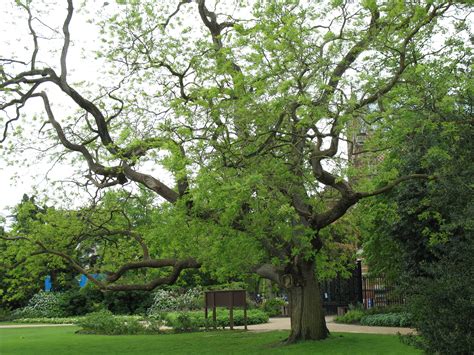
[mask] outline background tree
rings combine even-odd
[[[56,259],[46,255],[33,258],[29,258],[31,251],[31,245],[18,240],[18,235],[34,235],[36,231],[34,225],[45,224],[44,215],[53,213],[45,207],[41,207],[36,203],[34,198],[24,195],[23,199],[12,211],[12,220],[7,232],[0,235],[0,255],[2,268],[1,275],[1,308],[16,308],[24,306],[33,295],[43,288],[46,276],[51,276],[55,290],[62,290],[70,288],[76,283],[75,276],[68,265],[61,259]],[[57,225],[53,226],[60,235],[64,232],[64,226]],[[10,232],[16,237],[9,241]],[[70,225],[72,231],[74,226]],[[54,242],[63,242],[59,240]],[[68,251],[73,254],[71,250]]]
[[[398,93],[397,110],[400,114],[400,123],[383,136],[375,139],[376,146],[391,146],[386,150],[383,163],[375,168],[387,172],[399,171],[404,174],[415,173],[425,173],[437,176],[436,180],[415,184],[411,182],[398,187],[388,194],[363,203],[360,207],[364,210],[360,217],[364,242],[364,251],[371,271],[388,275],[400,284],[407,297],[410,310],[415,315],[415,325],[423,340],[422,345],[428,352],[453,353],[469,353],[473,348],[472,338],[467,336],[473,327],[474,308],[471,301],[474,295],[472,284],[473,275],[474,221],[474,186],[472,157],[474,153],[473,104],[472,57],[466,56],[462,61],[446,66],[444,71],[434,71],[437,66],[428,65],[418,70],[410,80],[417,83],[419,90]]]
[[[462,41],[451,41],[438,45],[432,40],[442,31],[448,31],[461,38],[465,37],[467,9],[449,1],[418,3],[365,1],[355,4],[343,1],[313,4],[294,1],[258,2],[250,9],[239,3],[230,16],[204,1],[182,1],[170,9],[153,1],[130,2],[102,23],[105,43],[101,53],[114,73],[109,85],[91,85],[100,91],[87,93],[69,82],[67,59],[71,39],[70,26],[73,14],[72,0],[68,0],[68,12],[62,28],[64,38],[58,67],[46,65],[37,60],[39,46],[30,3],[20,3],[28,15],[34,46],[30,59],[22,62],[15,58],[2,58],[2,110],[12,113],[5,123],[4,141],[10,125],[19,119],[22,108],[29,100],[40,99],[46,112],[49,137],[86,161],[86,185],[104,188],[135,182],[168,201],[161,209],[168,217],[164,230],[176,234],[190,252],[197,237],[206,248],[196,259],[150,259],[128,263],[99,287],[110,289],[143,289],[174,281],[184,267],[199,267],[201,259],[213,254],[212,260],[228,259],[276,282],[289,293],[292,330],[288,342],[306,339],[324,339],[327,335],[315,268],[327,236],[338,239],[327,230],[361,199],[385,193],[405,180],[429,178],[427,174],[390,176],[375,190],[359,190],[349,182],[345,150],[340,142],[346,140],[355,120],[362,120],[373,130],[378,130],[374,116],[392,117],[383,107],[397,99],[392,94],[399,86],[415,89],[404,77],[437,55],[455,61],[466,52]],[[148,284],[110,285],[128,270],[175,266],[170,276]],[[56,87],[77,106],[78,113],[57,120],[45,87]],[[165,167],[174,177],[174,186],[146,169],[149,163]],[[67,255],[56,253],[83,273],[88,272]],[[241,260],[233,255],[237,250],[249,256]],[[218,4],[231,13],[232,4]]]

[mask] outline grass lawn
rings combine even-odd
[[[46,327],[38,328],[0,329],[0,354],[4,355],[11,354],[36,354],[60,355],[71,354],[239,354],[282,354],[286,353],[299,354],[422,354],[415,349],[401,343],[396,336],[385,335],[338,333],[333,334],[329,339],[321,342],[308,342],[284,347],[280,343],[289,333],[282,331],[264,332],[222,331],[176,334],[145,335],[133,336],[106,336],[75,334],[77,327]]]

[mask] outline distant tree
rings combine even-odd
[[[44,287],[45,277],[48,275],[52,277],[55,289],[59,290],[70,287],[74,280],[75,274],[65,262],[61,259],[53,259],[49,256],[45,255],[41,257],[30,258],[31,252],[31,245],[28,243],[24,243],[16,237],[20,234],[29,236],[34,233],[32,225],[38,223],[42,223],[46,208],[38,206],[35,202],[35,198],[24,195],[22,201],[12,210],[11,225],[7,230],[0,234],[0,260],[1,269],[0,274],[1,289],[0,287],[1,299],[0,306],[6,308],[17,308],[25,305],[32,296]],[[11,232],[15,235],[15,240],[8,240]]]
[[[412,79],[418,83],[420,89],[415,92],[400,93],[397,105],[401,118],[399,126],[382,137],[388,142],[399,142],[386,151],[383,163],[376,167],[381,171],[397,170],[404,174],[423,173],[436,176],[435,180],[419,183],[409,182],[394,189],[388,194],[366,201],[362,205],[359,217],[363,228],[364,252],[372,272],[385,274],[395,280],[403,290],[415,319],[415,326],[423,339],[421,346],[431,353],[465,354],[473,351],[472,337],[466,335],[472,331],[474,311],[473,300],[474,258],[474,165],[472,159],[474,155],[474,90],[471,63],[469,58],[442,72],[435,72],[432,67],[427,67],[417,73]]]
[[[119,1],[124,7],[101,23],[104,45],[99,57],[107,63],[112,74],[82,89],[69,81],[68,54],[72,36],[69,30],[74,11],[72,0],[68,0],[68,12],[62,28],[64,37],[58,67],[39,60],[41,38],[30,1],[18,3],[26,12],[34,46],[30,58],[2,57],[1,108],[5,114],[3,142],[13,123],[20,120],[23,107],[32,100],[39,101],[44,105],[49,138],[84,160],[87,185],[102,188],[119,187],[134,182],[155,193],[167,202],[159,207],[165,222],[157,230],[170,237],[167,250],[173,249],[174,238],[179,238],[181,251],[188,251],[193,258],[160,258],[159,250],[152,255],[144,248],[143,259],[127,262],[97,286],[107,290],[148,289],[175,281],[183,269],[199,267],[206,260],[212,268],[227,259],[229,268],[244,267],[272,280],[286,289],[289,295],[292,330],[288,341],[326,338],[328,334],[324,319],[316,270],[323,248],[345,241],[330,231],[352,206],[362,199],[384,193],[406,180],[430,178],[427,174],[390,175],[374,190],[361,190],[349,181],[353,173],[346,161],[342,145],[354,123],[363,121],[373,131],[384,131],[377,123],[379,115],[389,120],[397,109],[395,93],[402,87],[408,91],[419,89],[406,78],[439,56],[455,62],[466,53],[468,6],[450,1],[403,2],[399,1],[326,2],[260,1],[246,8],[244,2],[208,4],[203,0],[183,0],[171,8],[156,1]],[[114,284],[129,270],[172,267],[170,274],[145,284]],[[56,88],[75,105],[77,112],[57,117],[46,88]],[[166,168],[175,179],[172,185],[145,169],[148,162]],[[89,271],[66,254],[44,247],[43,252],[59,256],[92,279]],[[444,30],[460,40],[449,39],[437,46],[435,41]]]

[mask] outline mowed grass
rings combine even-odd
[[[0,354],[5,355],[9,354],[34,355],[46,354],[51,355],[82,354],[229,354],[365,354],[422,354],[417,350],[401,343],[397,336],[389,335],[358,334],[346,333],[333,333],[329,339],[323,341],[302,343],[286,346],[281,343],[289,333],[284,331],[261,332],[225,331],[201,332],[196,333],[129,336],[107,336],[76,334],[77,327],[44,327],[34,328],[0,329]]]

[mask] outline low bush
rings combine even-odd
[[[200,309],[202,306],[202,293],[198,288],[194,288],[186,291],[187,292],[181,293],[176,291],[161,289],[156,291],[154,294],[153,302],[151,306],[147,311],[147,315],[152,316],[165,312],[182,311],[186,311]]]
[[[271,317],[278,316],[282,314],[282,307],[286,305],[287,303],[284,299],[277,297],[265,301],[263,304],[263,310]]]
[[[376,307],[375,307],[364,310],[365,315],[379,314],[396,313],[402,313],[407,312],[407,306],[405,305],[388,305],[390,306]]]
[[[12,319],[12,312],[9,310],[4,308],[0,308],[0,322],[8,321]]]
[[[16,310],[12,313],[12,317],[17,318],[26,318],[49,317],[62,317],[67,315],[62,307],[62,300],[63,294],[55,292],[48,292],[40,291],[31,298],[26,306],[22,308]]]
[[[192,312],[186,312],[187,317],[189,317],[193,327],[196,328],[206,328],[214,326],[212,318],[212,312],[210,312],[207,322],[203,311],[194,311]],[[247,311],[247,325],[267,323],[269,318],[268,314],[263,311],[256,309]],[[226,327],[230,326],[229,314],[229,310],[219,308],[216,312],[216,327]],[[182,316],[183,312],[170,312],[165,316],[166,324],[176,329],[182,326],[181,322],[178,317]],[[237,326],[244,325],[244,311],[239,309],[233,311],[234,325]]]
[[[192,317],[188,312],[179,312],[173,320],[172,325],[173,329],[178,332],[185,332],[194,331],[198,330],[200,325],[196,318]]]
[[[102,302],[104,297],[101,291],[94,286],[87,285],[83,288],[74,288],[67,291],[63,292],[60,302],[60,306],[65,316],[79,316],[105,309],[105,307]]]
[[[339,316],[335,317],[334,321],[338,323],[352,324],[359,323],[361,320],[365,315],[364,311],[360,309],[353,309],[351,310],[350,310],[342,316]]]
[[[122,335],[145,334],[159,332],[160,325],[162,325],[155,321],[145,322],[140,322],[139,317],[128,317],[114,316],[110,311],[102,310],[102,311],[91,313],[78,319],[77,325],[82,328],[81,332],[85,333],[109,335]]]
[[[363,316],[360,320],[360,324],[370,326],[376,326],[399,327],[409,327],[413,325],[413,318],[411,314],[406,312],[402,313],[397,313],[375,314]]]

